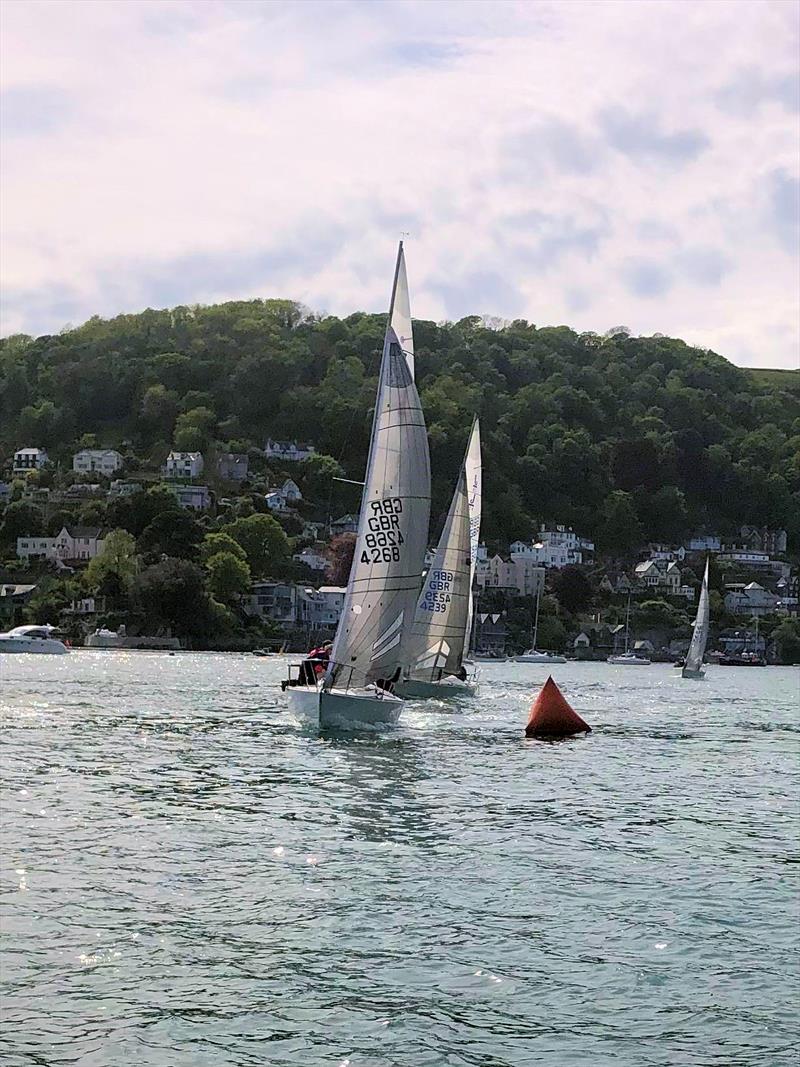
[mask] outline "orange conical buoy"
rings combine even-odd
[[[581,732],[590,732],[591,728],[571,707],[565,699],[550,675],[532,705],[530,718],[525,730],[526,737],[565,737]]]

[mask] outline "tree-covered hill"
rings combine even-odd
[[[496,328],[473,316],[454,323],[415,322],[417,376],[429,430],[434,481],[434,516],[443,512],[461,459],[472,415],[478,411],[483,424],[485,485],[484,531],[488,540],[501,543],[531,535],[534,521],[561,521],[593,535],[607,552],[623,552],[646,539],[675,541],[699,526],[726,532],[743,523],[786,527],[797,551],[800,527],[800,375],[756,376],[711,353],[664,336],[632,337],[623,329],[605,336],[517,321]],[[52,337],[11,336],[0,343],[0,461],[22,445],[45,447],[65,465],[84,433],[95,434],[99,444],[118,447],[144,467],[160,463],[169,447],[205,449],[216,444],[234,451],[262,445],[266,437],[306,439],[340,461],[351,478],[363,476],[385,316],[357,313],[345,318],[314,316],[290,301],[256,300],[98,318]]]

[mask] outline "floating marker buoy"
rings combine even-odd
[[[591,728],[571,707],[565,699],[550,675],[532,705],[530,717],[525,730],[526,737],[535,737],[554,738],[565,737],[581,732],[591,732]]]

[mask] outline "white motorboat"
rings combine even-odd
[[[0,634],[0,653],[66,654],[70,651],[63,641],[52,636],[56,631],[56,627],[49,625],[35,625],[31,624],[19,626]]]
[[[703,662],[708,636],[710,611],[708,582],[709,576],[709,561],[707,557],[699,598],[697,614],[690,644],[682,671],[682,678],[700,679],[704,677]]]
[[[327,670],[322,680],[290,676],[286,690],[289,707],[302,719],[322,728],[360,728],[389,725],[398,722],[404,703],[392,690],[409,661],[408,644],[426,551],[430,512],[430,467],[427,431],[413,375],[413,338],[403,246],[400,242],[380,370],[374,418],[354,556],[341,615]]]

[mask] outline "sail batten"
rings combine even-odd
[[[709,570],[709,562],[707,558],[699,597],[698,608],[691,640],[685,663],[686,669],[690,671],[699,671],[702,667],[705,650],[707,642],[709,626],[709,592],[708,588]]]
[[[395,679],[407,662],[407,648],[427,541],[430,511],[430,468],[427,432],[413,374],[413,343],[404,256],[400,246],[379,374],[379,383],[353,563],[325,686],[356,687]]]

